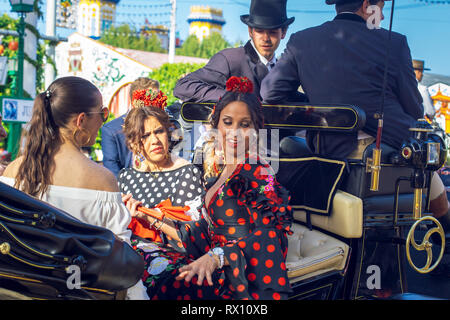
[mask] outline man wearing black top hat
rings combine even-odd
[[[174,90],[174,95],[184,101],[207,102],[216,102],[225,92],[225,83],[231,76],[246,77],[253,81],[255,93],[259,95],[261,82],[276,62],[275,51],[286,34],[288,26],[294,21],[295,17],[287,18],[286,11],[286,0],[251,0],[250,14],[241,16],[241,21],[247,25],[250,39],[243,47],[225,49],[214,55],[204,67],[190,74],[179,80]]]
[[[373,116],[380,111],[385,64],[389,32],[373,24],[383,19],[382,10],[386,0],[326,0],[326,4],[335,4],[337,15],[332,21],[325,22],[321,25],[294,33],[290,38],[285,51],[270,74],[263,80],[261,91],[263,102],[275,104],[287,101],[290,95],[301,85],[311,104],[350,104],[362,108],[366,114],[366,124],[362,131],[350,134],[321,132],[319,137],[308,131],[307,138],[311,147],[320,146],[316,152],[326,156],[345,158],[360,158],[365,147],[375,141],[377,129],[377,119]],[[404,140],[410,136],[409,128],[414,126],[416,120],[423,117],[422,98],[418,90],[409,47],[405,36],[398,33],[391,32],[389,64],[384,109],[382,142],[399,149]],[[447,198],[442,182],[436,173],[431,182],[430,210],[441,223],[446,231],[450,233],[450,217]],[[378,18],[372,15],[379,13]]]

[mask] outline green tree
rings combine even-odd
[[[204,38],[201,43],[195,35],[191,35],[186,39],[181,47],[176,51],[177,55],[191,56],[195,57],[206,58],[208,59],[218,52],[226,48],[232,47],[221,34],[217,32],[213,32],[209,37]]]
[[[236,47],[244,46],[245,43],[241,40],[240,39],[236,41],[233,45],[233,47],[237,48]]]
[[[25,56],[26,59],[36,67],[36,93],[41,92],[44,88],[44,68],[43,70],[44,57],[46,57],[45,48],[47,42],[39,41],[37,47],[37,52],[36,61],[33,61]],[[8,45],[12,42],[18,42],[18,37],[7,35],[0,38],[0,56],[5,56],[9,59],[17,59],[17,55],[18,49],[11,50]],[[0,96],[13,94],[16,87],[16,73],[10,69],[5,85],[0,86]],[[5,14],[0,17],[0,29],[13,30],[17,30],[18,19],[14,19]]]
[[[178,80],[188,73],[190,73],[204,66],[203,62],[199,64],[183,63],[173,63],[175,64],[166,63],[159,68],[150,73],[149,77],[153,79],[158,80],[160,84],[160,90],[166,94],[168,98],[167,103],[169,105],[175,102],[178,99],[173,95],[173,91]]]
[[[182,46],[181,47],[176,49],[176,53],[177,55],[188,56],[198,57],[200,54],[200,42],[196,36],[194,35],[190,35],[184,42]]]
[[[146,51],[155,52],[166,52],[161,46],[161,42],[156,34],[152,34],[148,37],[143,36],[126,24],[116,27],[112,26],[106,31],[102,35],[99,41],[112,46],[126,49],[130,49]]]
[[[202,40],[201,46],[200,57],[205,58],[210,58],[218,52],[226,48],[228,48],[232,46],[223,38],[221,34],[217,32],[214,32],[209,36]]]

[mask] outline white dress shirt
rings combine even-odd
[[[270,61],[260,54],[256,48],[253,42],[253,40],[250,40],[250,41],[258,56],[261,62],[267,67],[269,71],[272,69],[275,64],[277,60],[275,54],[273,56],[271,60]]]
[[[418,84],[418,88],[423,100],[424,114],[430,116],[434,116],[435,114],[435,110],[433,104],[433,102],[428,91],[428,88],[424,85],[422,85],[419,81]]]

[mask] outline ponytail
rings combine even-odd
[[[27,136],[21,162],[16,176],[15,187],[33,196],[41,197],[48,190],[48,186],[52,184],[53,176],[55,168],[55,162],[54,158],[61,146],[64,140],[65,131],[71,127],[69,123],[71,119],[84,112],[86,113],[91,112],[102,104],[102,97],[100,92],[96,86],[87,80],[79,77],[68,76],[56,79],[48,88],[48,90],[37,95],[34,102],[32,118],[29,122]]]
[[[23,152],[23,160],[20,165],[18,171],[15,181],[15,187],[33,196],[40,197],[47,191],[48,187],[52,182],[52,175],[54,167],[54,156],[62,143],[59,130],[56,126],[51,113],[51,98],[45,92],[39,94],[35,99],[32,118],[29,124],[25,146]]]

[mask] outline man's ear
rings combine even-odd
[[[366,21],[368,15],[367,10],[370,5],[369,0],[364,0],[361,6],[355,13],[359,15],[365,19]]]
[[[286,36],[288,28],[286,27],[287,28],[282,28],[281,40],[283,40]]]
[[[253,28],[249,26],[248,25],[248,30],[249,36],[253,41]]]
[[[368,7],[371,5],[369,1],[370,0],[364,0],[363,4],[362,5],[362,10],[364,15],[367,15],[368,14],[367,10],[368,12]]]

